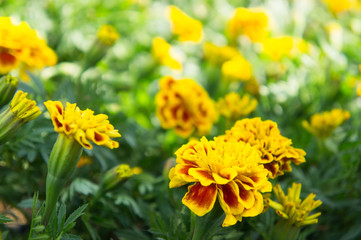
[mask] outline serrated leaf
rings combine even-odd
[[[83,212],[88,205],[89,204],[85,204],[83,205],[77,209],[69,216],[65,222],[64,227],[64,229],[68,229],[68,228],[70,225],[71,224],[79,217],[85,213]]]
[[[48,240],[49,239],[49,235],[45,234],[40,234],[42,235],[39,235],[35,237],[29,238],[32,240]]]
[[[59,209],[58,216],[58,233],[56,234],[59,234],[62,230],[65,222],[66,216],[66,207],[64,203],[62,203]]]
[[[61,240],[81,240],[83,239],[79,236],[71,234],[63,234]]]
[[[38,232],[40,232],[44,230],[45,228],[43,225],[39,225],[35,227],[34,226],[33,231]]]

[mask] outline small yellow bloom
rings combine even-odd
[[[265,39],[262,43],[263,47],[263,52],[264,54],[269,56],[273,61],[279,61],[282,57],[286,56],[289,57],[293,57],[297,54],[305,52],[307,52],[307,45],[305,41],[303,39],[290,37],[291,36],[283,36],[281,37],[277,37]]]
[[[103,114],[94,115],[94,112],[89,109],[82,111],[74,104],[67,103],[66,107],[64,110],[62,103],[58,101],[52,101],[50,100],[44,103],[50,114],[54,127],[55,131],[64,134],[68,137],[73,138],[81,145],[85,148],[92,149],[92,146],[89,141],[91,141],[95,144],[105,146],[111,149],[116,148],[120,145],[118,142],[111,140],[111,138],[121,137],[118,131],[109,123],[107,115]]]
[[[347,11],[354,9],[360,9],[360,1],[358,0],[322,0],[328,7],[333,13],[339,13]]]
[[[216,65],[220,65],[236,56],[240,54],[238,50],[236,48],[228,46],[218,46],[210,42],[206,42],[203,46],[204,56],[205,59],[212,63]]]
[[[109,46],[113,46],[115,42],[120,36],[119,34],[113,26],[109,25],[102,25],[98,31],[97,36],[97,37],[102,44]]]
[[[264,206],[262,192],[270,192],[272,187],[267,177],[268,171],[260,164],[261,160],[259,152],[248,144],[243,142],[229,141],[225,142],[223,138],[215,138],[214,141],[209,141],[204,137],[199,141],[192,141],[178,149],[176,153],[177,157],[176,161],[177,165],[169,171],[169,176],[170,180],[169,187],[172,188],[179,187],[189,183],[195,183],[188,187],[188,191],[183,198],[182,203],[198,216],[202,216],[211,211],[217,198],[226,215],[225,219],[222,225],[224,227],[234,225],[238,221],[242,221],[242,217],[252,217],[261,214]]]
[[[39,38],[36,32],[29,27],[27,23],[22,22],[18,25],[14,25],[11,21],[9,17],[0,17],[0,74],[6,74],[15,69],[19,68],[22,80],[28,80],[29,78],[26,73],[26,70],[30,70],[43,68],[45,66],[50,66],[55,65],[57,61],[57,57],[53,50],[49,48],[44,40]]]
[[[83,167],[83,166],[92,164],[93,163],[92,159],[88,156],[84,155],[82,155],[77,164],[76,167],[77,168]]]
[[[180,62],[173,57],[171,53],[171,45],[166,42],[163,38],[159,37],[155,37],[153,40],[152,48],[152,52],[154,57],[160,64],[168,66],[173,69],[177,69],[181,70],[182,66]]]
[[[41,115],[41,113],[40,108],[36,105],[36,101],[28,99],[27,97],[28,93],[24,93],[23,91],[19,90],[14,96],[10,104],[10,109],[13,114],[20,120],[24,122],[27,122],[32,120],[36,118]]]
[[[155,101],[157,109],[156,115],[160,120],[162,127],[166,129],[174,128],[175,133],[182,137],[187,138],[195,129],[199,135],[203,135],[208,133],[212,127],[214,122],[218,119],[218,115],[216,111],[214,102],[203,88],[192,79],[186,79],[176,80],[171,77],[163,77],[160,81],[160,90],[156,96]]]
[[[235,10],[233,16],[228,23],[227,27],[227,31],[229,35],[232,39],[236,39],[240,35],[244,35],[248,36],[250,40],[254,42],[258,42],[264,39],[268,34],[268,18],[264,10],[265,9],[253,8],[244,8],[240,7]]]
[[[227,79],[233,81],[246,81],[250,80],[253,75],[252,72],[252,67],[250,63],[241,55],[239,54],[231,59],[231,60],[224,62],[222,66],[222,73],[226,78]]]
[[[251,119],[245,119],[237,121],[231,130],[226,131],[226,135],[220,136],[228,140],[243,141],[258,149],[261,153],[261,162],[268,171],[268,177],[273,178],[285,174],[283,173],[292,171],[291,162],[298,165],[304,162],[306,153],[301,149],[292,147],[292,141],[281,134],[276,123],[270,120],[263,121],[259,118],[253,118]]]
[[[326,138],[332,135],[334,130],[348,119],[350,118],[350,113],[341,109],[333,109],[333,110],[320,113],[317,113],[312,116],[311,115],[310,123],[305,120],[302,123],[303,127],[308,131],[318,138],[322,138],[320,139]]]
[[[235,120],[246,116],[253,112],[257,106],[258,102],[256,99],[251,99],[250,95],[246,94],[241,98],[240,95],[234,92],[231,92],[224,97],[219,100],[217,106],[220,113],[222,115],[229,119]]]
[[[168,7],[169,15],[169,19],[171,23],[172,31],[174,34],[179,36],[179,41],[185,41],[200,42],[202,38],[203,34],[202,29],[202,24],[201,22],[190,17],[183,12],[178,8],[175,6],[170,6]]]
[[[135,167],[131,169],[133,170],[132,171],[134,175],[137,175],[142,173],[143,171],[144,170],[140,167]]]
[[[322,214],[320,212],[310,215],[311,211],[320,206],[323,203],[319,200],[315,201],[314,199],[316,195],[312,193],[306,197],[303,201],[300,198],[301,188],[301,184],[293,183],[291,188],[288,188],[288,193],[289,194],[285,195],[279,184],[276,184],[273,189],[277,199],[278,199],[279,203],[272,200],[268,198],[268,205],[276,210],[276,213],[283,218],[288,222],[293,225],[300,227],[304,225],[315,224],[318,222],[317,216],[318,217]]]

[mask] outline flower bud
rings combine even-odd
[[[18,85],[18,79],[9,75],[1,77],[0,80],[0,108],[9,103],[11,99],[15,93],[17,89]]]
[[[128,164],[121,164],[107,171],[104,176],[100,184],[100,189],[102,189],[102,191],[108,191],[115,188],[123,183],[134,174],[132,169],[131,168]]]

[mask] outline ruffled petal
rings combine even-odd
[[[245,209],[243,213],[242,214],[243,217],[253,217],[258,215],[263,212],[264,207],[263,198],[262,194],[257,191],[254,191],[255,201],[254,205],[250,208],[249,209]]]
[[[193,212],[198,216],[202,216],[211,211],[213,207],[216,200],[217,193],[217,189],[215,184],[213,184],[209,186],[203,186],[199,183],[195,183],[194,185],[188,187],[188,191],[184,197],[183,196],[182,203],[185,205]]]
[[[215,181],[213,177],[209,171],[204,169],[196,168],[190,168],[188,171],[189,175],[193,177],[198,180],[201,184],[203,186],[208,186],[214,183],[215,183]]]

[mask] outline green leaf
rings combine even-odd
[[[61,232],[64,226],[65,221],[66,217],[66,207],[64,203],[62,203],[59,209],[58,216],[58,231],[57,235]]]
[[[0,215],[0,223],[5,223],[14,221],[12,219],[5,216],[1,214]]]
[[[80,217],[80,216],[84,214],[84,212],[83,212],[88,205],[89,204],[85,204],[83,205],[74,211],[67,219],[64,225],[64,230],[65,232],[70,229],[71,228],[67,228],[73,224],[73,222],[75,226],[75,223],[74,223],[76,219]],[[65,230],[66,228],[67,230]]]
[[[63,234],[62,238],[60,239],[63,240],[81,240],[82,238],[78,236],[71,234]]]

